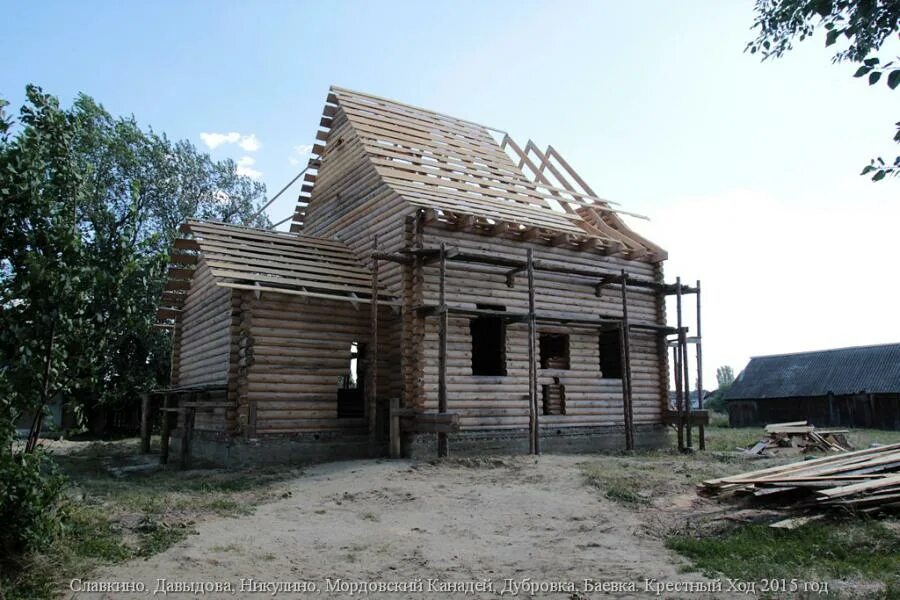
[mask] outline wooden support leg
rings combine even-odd
[[[182,430],[181,445],[180,467],[183,469],[190,469],[192,462],[192,443],[195,415],[195,407],[187,407],[184,411],[184,418]]]
[[[537,389],[538,382],[537,371],[537,362],[538,358],[537,351],[536,308],[533,249],[528,248],[526,258],[526,267],[528,286],[528,300],[529,304],[528,321],[528,331],[529,391],[529,407],[530,450],[531,454],[537,455],[541,454],[540,439],[540,431]]]
[[[148,392],[141,395],[141,454],[149,454],[150,452],[152,425],[152,419],[150,414],[151,396]]]
[[[701,285],[699,279],[696,282],[696,335],[697,339],[696,346],[697,383],[698,393],[698,408],[703,411],[703,377],[702,346],[701,309]],[[705,450],[706,446],[704,424],[700,423],[698,428],[699,442],[699,450]]]
[[[163,411],[161,411],[160,446],[160,464],[164,465],[168,463],[170,434],[170,414],[166,409],[170,408],[170,394],[166,392],[163,402]]]
[[[440,246],[439,299],[439,375],[438,408],[439,413],[446,413],[448,405],[447,384],[447,355],[448,313],[445,301],[446,263],[446,247],[443,241]],[[447,457],[449,453],[448,434],[438,432],[438,457]]]
[[[399,411],[399,398],[390,398],[390,421],[389,430],[390,436],[389,449],[391,458],[401,458],[401,452],[400,424]]]

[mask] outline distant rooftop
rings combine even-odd
[[[754,357],[736,380],[726,396],[726,400],[822,396],[831,393],[838,395],[861,393],[881,393],[900,392],[900,343],[852,347],[817,351]]]

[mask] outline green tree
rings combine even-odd
[[[168,249],[180,223],[190,216],[241,223],[253,217],[265,193],[264,185],[237,174],[233,161],[214,162],[187,142],[172,143],[163,135],[141,129],[133,118],[114,118],[88,96],[79,96],[70,110],[61,109],[57,100],[30,85],[17,123],[4,114],[0,134],[0,236],[0,400],[19,411],[38,410],[27,449],[33,449],[44,405],[60,392],[83,404],[116,405],[168,378],[169,338],[154,326],[156,307],[164,285]],[[254,225],[268,225],[265,215],[253,220]]]
[[[711,393],[706,402],[706,407],[717,412],[724,412],[725,408],[725,396],[735,379],[732,367],[725,365],[719,367],[716,372],[718,387],[715,391]]]
[[[853,77],[866,77],[871,86],[883,79],[892,91],[900,85],[900,59],[888,60],[877,55],[888,37],[900,38],[900,0],[756,0],[754,28],[758,36],[746,46],[751,53],[760,53],[763,59],[780,57],[792,48],[795,40],[802,41],[813,36],[817,30],[825,30],[825,47],[837,46],[831,61],[835,63],[847,62],[860,64]],[[862,171],[861,175],[870,175],[875,182],[890,176],[900,176],[900,155],[891,164],[880,158],[873,159]],[[894,141],[900,144],[900,122],[896,122]]]
[[[734,373],[732,367],[725,365],[718,368],[716,374],[716,376],[719,390],[725,389],[726,390],[731,387],[735,379]]]

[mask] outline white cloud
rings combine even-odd
[[[304,144],[294,146],[292,155],[288,159],[289,163],[294,166],[298,165],[311,154],[313,146]]]
[[[199,134],[202,140],[210,149],[214,149],[223,144],[232,144],[236,143],[241,139],[241,135],[237,132],[223,133],[212,133],[204,132]]]
[[[260,149],[262,145],[254,133],[249,135],[243,136],[237,144],[244,150],[248,152],[255,152]]]
[[[236,172],[240,175],[246,176],[255,179],[260,179],[263,173],[253,168],[256,160],[250,156],[241,156],[236,162],[237,165]]]
[[[219,133],[213,132],[204,132],[200,134],[200,138],[209,149],[213,150],[220,146],[227,144],[236,144],[245,151],[250,152],[257,152],[262,146],[260,140],[252,133],[244,135],[238,132]]]

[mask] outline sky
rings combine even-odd
[[[134,115],[140,123],[177,139],[187,139],[217,158],[234,158],[242,172],[264,182],[271,196],[305,165],[331,83],[391,98],[506,130],[516,139],[556,147],[599,195],[651,219],[628,223],[668,250],[667,278],[703,282],[704,383],[715,382],[715,367],[728,364],[739,372],[751,356],[900,341],[897,265],[900,224],[900,179],[875,184],[857,174],[872,156],[894,157],[893,130],[900,93],[852,78],[853,65],[834,65],[821,36],[802,43],[782,59],[763,62],[743,50],[753,36],[750,0],[544,1],[275,1],[15,2],[0,0],[7,26],[1,39],[0,95],[19,106],[27,83],[36,83],[68,105],[80,91],[97,99],[114,115]],[[299,189],[295,186],[268,210],[273,223],[290,215]],[[896,43],[884,54],[900,55]]]

